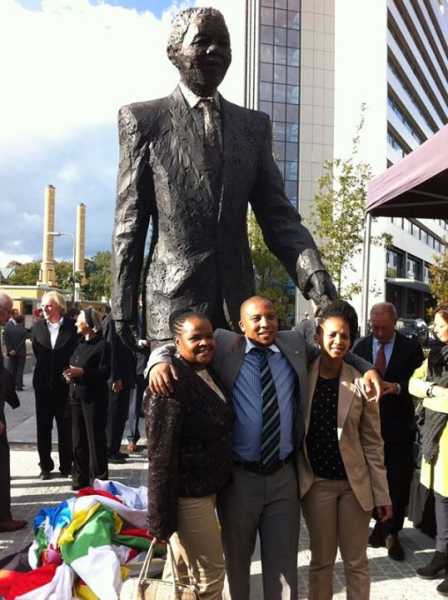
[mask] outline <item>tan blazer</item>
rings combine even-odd
[[[358,393],[354,384],[355,379],[360,377],[360,373],[352,367],[344,362],[341,372],[339,389],[337,422],[339,445],[340,451],[350,485],[362,508],[366,511],[372,510],[376,506],[382,506],[391,504],[384,464],[383,440],[381,434],[378,402],[368,402]],[[306,442],[306,436],[308,432],[313,398],[319,372],[320,357],[311,366],[309,376],[309,391],[304,405],[305,428],[305,440],[300,451],[298,466],[300,492],[301,498],[307,493],[313,484],[315,478],[307,455]]]

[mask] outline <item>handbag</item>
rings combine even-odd
[[[197,588],[193,583],[187,584],[180,583],[177,569],[172,549],[168,541],[168,554],[172,569],[173,581],[164,581],[150,576],[150,567],[153,557],[156,541],[155,537],[151,543],[150,547],[144,561],[140,574],[138,578],[131,578],[124,582],[120,594],[120,600],[200,600]]]

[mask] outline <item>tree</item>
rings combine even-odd
[[[14,270],[8,278],[8,284],[13,285],[36,285],[37,280],[38,282],[40,267],[40,261],[33,261],[31,262],[22,264],[18,263],[14,263]]]
[[[91,258],[86,260],[85,265],[87,283],[82,288],[83,293],[86,298],[92,300],[100,300],[104,297],[110,298],[111,294],[111,251],[99,251]]]
[[[290,293],[294,288],[286,271],[278,260],[267,247],[264,241],[261,230],[256,220],[253,212],[251,211],[248,218],[248,229],[249,239],[255,271],[255,276],[257,293],[268,298],[275,304],[278,318],[286,321],[291,320],[294,310],[294,293]]]
[[[355,162],[359,150],[360,134],[364,123],[365,103],[361,107],[361,119],[353,139],[352,157],[346,160],[338,158],[325,162],[323,168],[324,172],[317,182],[317,189],[310,221],[310,229],[319,241],[319,248],[324,265],[331,275],[339,296],[348,299],[362,291],[362,280],[349,281],[357,270],[354,259],[362,252],[365,224],[365,212],[368,183],[372,176],[370,164],[363,162]],[[376,245],[390,245],[393,241],[389,234],[371,237],[370,242]]]
[[[443,252],[439,255],[434,256],[434,263],[430,267],[430,290],[435,299],[437,304],[444,302],[448,302],[448,249],[446,245]]]

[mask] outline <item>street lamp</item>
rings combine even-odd
[[[51,231],[47,234],[53,237],[61,237],[63,236],[70,237],[72,241],[72,275],[73,283],[72,298],[73,302],[78,301],[76,291],[77,291],[75,279],[75,237],[72,233],[68,232],[57,232]]]

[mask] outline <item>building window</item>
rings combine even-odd
[[[396,250],[392,249],[388,249],[386,255],[386,276],[392,278],[398,278],[403,276],[404,257],[402,253]]]
[[[409,256],[407,257],[406,278],[414,280],[422,280],[422,262],[415,258]]]
[[[430,283],[430,268],[428,264],[427,263],[423,263],[423,281],[428,284]]]

